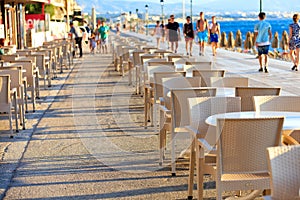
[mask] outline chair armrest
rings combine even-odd
[[[216,148],[212,146],[203,138],[199,138],[198,141],[203,148],[205,148],[205,149],[207,152],[216,151]]]
[[[299,142],[289,135],[283,135],[283,143],[287,145],[299,145]]]
[[[186,130],[190,133],[195,136],[195,135],[199,134],[199,131],[190,126],[185,126]]]
[[[159,105],[159,110],[165,113],[166,114],[171,114],[171,111],[166,108],[165,106]]]

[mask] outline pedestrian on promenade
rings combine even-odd
[[[200,56],[205,54],[205,46],[208,41],[209,32],[208,27],[208,22],[204,17],[204,12],[200,12],[200,18],[197,22],[197,27],[196,25],[197,31],[199,33],[197,33],[199,41],[199,54]]]
[[[210,39],[213,55],[214,56],[216,56],[216,50],[218,47],[219,37],[221,34],[220,28],[220,24],[216,22],[216,16],[212,16],[212,23],[210,25],[210,31],[209,29],[210,35]]]
[[[160,27],[161,29],[162,34],[161,41],[163,44],[165,41],[165,28],[164,21],[161,21]]]
[[[119,35],[120,35],[120,25],[121,24],[117,23],[116,28],[116,34]]]
[[[95,35],[93,32],[90,38],[90,43],[91,47],[90,45],[90,50],[92,54],[95,54],[95,50],[97,46],[97,43],[95,39]]]
[[[175,19],[174,15],[170,15],[170,21],[167,26],[167,28],[170,44],[171,42],[171,50],[176,53],[177,53],[178,46],[178,42],[180,39],[180,32],[179,23],[174,21],[176,20]],[[174,46],[175,44],[175,48]]]
[[[99,30],[101,40],[101,44],[102,52],[108,53],[107,48],[108,36],[109,28],[105,23],[105,21],[102,21]]]
[[[169,17],[168,22],[165,26],[164,30],[166,38],[167,45],[167,49],[170,49],[170,45],[169,36],[168,32],[167,27],[171,20],[170,19]]]
[[[79,51],[79,57],[81,58],[83,54],[82,51],[82,32],[81,34],[80,29],[76,28],[75,27],[73,23],[74,22],[70,22],[70,33],[72,33],[72,38],[74,34],[76,44],[78,45]]]
[[[255,39],[254,40],[256,44],[257,50],[258,48],[259,63],[260,65],[259,72],[263,72],[263,64],[264,64],[264,69],[265,73],[268,73],[268,57],[269,47],[271,43],[270,42],[272,38],[271,26],[270,23],[269,23],[265,21],[266,15],[264,12],[260,12],[262,13],[259,13],[258,17],[260,21],[255,25],[254,30],[254,35]],[[264,59],[264,63],[263,63],[263,59]]]
[[[4,55],[4,53],[5,53],[3,48],[5,45],[5,40],[6,39],[2,38],[0,40],[0,55]]]
[[[194,38],[194,34],[193,25],[191,22],[191,17],[189,16],[187,16],[186,21],[188,21],[184,24],[183,31],[184,36],[186,44],[186,51],[187,55],[188,55],[192,56],[192,46]]]
[[[298,71],[299,60],[300,48],[300,33],[299,14],[294,14],[293,17],[293,23],[289,25],[289,43],[290,55],[294,65],[292,68],[292,70]]]
[[[160,25],[160,21],[156,21],[156,25],[153,31],[152,35],[155,36],[157,45],[157,49],[158,48],[160,47],[160,43],[162,35],[162,29]]]

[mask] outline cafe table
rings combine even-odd
[[[289,131],[296,130],[300,130],[300,112],[293,112],[273,111],[258,111],[260,112],[252,111],[248,111],[246,112],[237,112],[225,113],[213,115],[207,118],[206,121],[207,124],[212,126],[216,126],[217,122],[217,119],[221,118],[224,119],[241,118],[239,119],[250,118],[254,118],[273,117],[282,116],[284,117],[283,130],[291,130]]]

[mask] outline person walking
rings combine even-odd
[[[156,25],[153,31],[152,35],[155,36],[157,45],[157,48],[161,47],[160,46],[160,42],[162,35],[162,29],[160,25],[160,21],[156,21]]]
[[[174,21],[175,18],[174,15],[170,15],[170,21],[167,26],[168,35],[169,37],[169,41],[171,44],[171,50],[176,53],[177,53],[178,47],[178,42],[180,39],[180,32],[179,23]]]
[[[167,49],[170,49],[170,45],[169,36],[168,32],[167,27],[171,20],[170,21],[170,17],[167,21],[169,22],[165,25],[164,30],[167,44]]]
[[[184,24],[183,31],[184,36],[186,44],[186,54],[192,56],[192,46],[194,38],[194,34],[193,25],[191,22],[191,17],[189,16],[187,16],[186,21],[188,21]]]
[[[108,37],[109,27],[106,25],[104,19],[101,23],[101,25],[99,29],[100,36],[101,40],[101,45],[102,53],[106,52],[105,53],[107,54],[108,53],[107,48],[107,43]]]
[[[199,54],[200,56],[205,54],[205,46],[208,41],[209,31],[208,26],[208,22],[204,17],[204,12],[200,12],[200,18],[197,22],[197,26],[196,26],[198,34],[197,32],[197,34],[199,42]]]
[[[298,71],[299,60],[300,48],[300,29],[299,18],[300,18],[299,14],[294,14],[293,17],[293,23],[289,25],[289,44],[290,54],[292,61],[294,65],[292,68],[292,70]]]
[[[212,16],[212,23],[210,25],[210,39],[213,55],[214,56],[216,56],[216,50],[218,47],[219,37],[221,34],[220,28],[220,24],[216,22],[216,16]]]
[[[165,28],[164,21],[161,21],[161,22],[160,26],[162,35],[161,40],[162,43],[166,42],[165,41]]]
[[[2,38],[0,40],[0,55],[4,55],[5,53],[3,48],[5,45],[5,40],[6,39]]]
[[[271,26],[270,23],[269,23],[265,21],[266,15],[264,12],[260,12],[262,13],[259,13],[258,17],[260,21],[255,25],[254,30],[254,40],[256,44],[256,46],[258,50],[259,61],[260,69],[259,67],[259,72],[263,72],[264,69],[265,73],[268,73],[268,59],[269,61],[268,54],[269,50],[270,42],[272,38]],[[264,63],[263,62],[264,59]]]
[[[74,26],[73,22],[70,22],[70,33],[72,33],[72,37],[74,34],[76,44],[78,45],[79,51],[79,57],[81,58],[83,54],[82,51],[82,34],[78,32],[81,30],[76,29]]]

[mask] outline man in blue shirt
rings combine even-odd
[[[266,15],[264,12],[262,12],[258,15],[260,22],[255,25],[254,32],[255,40],[257,49],[258,49],[259,62],[260,66],[259,72],[263,72],[263,58],[264,60],[264,67],[265,73],[268,73],[268,54],[270,43],[271,37],[272,39],[271,25],[267,22],[265,21]]]

